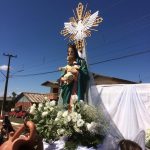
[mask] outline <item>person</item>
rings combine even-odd
[[[63,84],[68,84],[74,80],[77,80],[78,72],[80,67],[75,60],[73,56],[68,56],[67,59],[68,65],[67,65],[64,67],[60,67],[59,69],[60,71],[64,71],[65,74],[62,76],[60,80],[62,82],[59,84],[65,83]]]
[[[123,139],[125,140],[122,140],[119,142],[120,150],[142,150],[142,149],[136,142],[129,140]]]
[[[74,80],[68,84],[62,84],[61,87],[61,96],[63,100],[63,104],[70,104],[71,102],[71,96],[73,95],[77,95],[78,101],[83,100],[84,100],[84,96],[86,91],[88,79],[89,79],[89,75],[87,66],[86,61],[78,56],[78,52],[76,48],[76,45],[74,44],[69,44],[68,49],[68,56],[72,56],[73,57],[76,64],[80,66],[78,70],[78,75],[76,80]],[[74,75],[74,70],[70,70],[70,73],[71,71]]]

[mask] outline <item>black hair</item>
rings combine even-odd
[[[74,50],[75,58],[78,58],[79,57],[78,52],[78,51],[75,44],[73,43],[69,43],[68,45],[68,49],[69,47],[72,48],[73,52]],[[68,50],[67,49],[67,51],[68,51]]]
[[[142,149],[137,143],[133,141],[127,140],[123,139],[125,140],[121,140],[119,143],[120,149],[123,150],[142,150]]]

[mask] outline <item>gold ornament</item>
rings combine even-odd
[[[91,30],[97,31],[96,30],[91,28],[99,25],[103,20],[103,18],[98,16],[99,11],[94,12],[96,13],[91,14],[91,11],[86,11],[86,7],[84,10],[84,5],[81,3],[79,3],[77,8],[76,9],[76,15],[74,12],[74,17],[71,17],[69,20],[69,22],[65,22],[64,24],[64,28],[61,32],[61,36],[62,35],[66,37],[70,39],[68,40],[74,41],[78,49],[81,53],[84,46],[84,42],[86,38],[91,36]]]

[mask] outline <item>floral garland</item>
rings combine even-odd
[[[55,101],[54,101],[47,102],[38,104],[38,105],[34,104],[31,106],[30,111],[30,118],[36,125],[38,133],[42,136],[42,138],[46,140],[47,142],[59,140],[62,137],[68,137],[68,139],[65,144],[65,149],[76,149],[77,145],[81,145],[89,147],[93,146],[94,147],[102,142],[107,130],[108,126],[101,112],[96,110],[94,107],[88,105],[82,101],[79,102],[75,101],[72,107],[72,111],[70,113],[67,109],[68,107],[56,105]]]

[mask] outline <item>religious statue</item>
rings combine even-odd
[[[78,52],[75,44],[70,44],[68,47],[68,58],[67,56],[68,61],[68,65],[65,67],[59,69],[61,70],[65,69],[65,73],[62,76],[60,80],[61,84],[61,88],[62,92],[61,91],[61,96],[63,100],[63,104],[67,104],[71,105],[72,103],[72,96],[76,95],[78,100],[78,101],[83,100],[84,100],[84,96],[86,91],[87,85],[87,84],[89,77],[88,70],[86,62],[82,57],[81,59],[78,55]],[[68,76],[68,80],[67,78]]]

